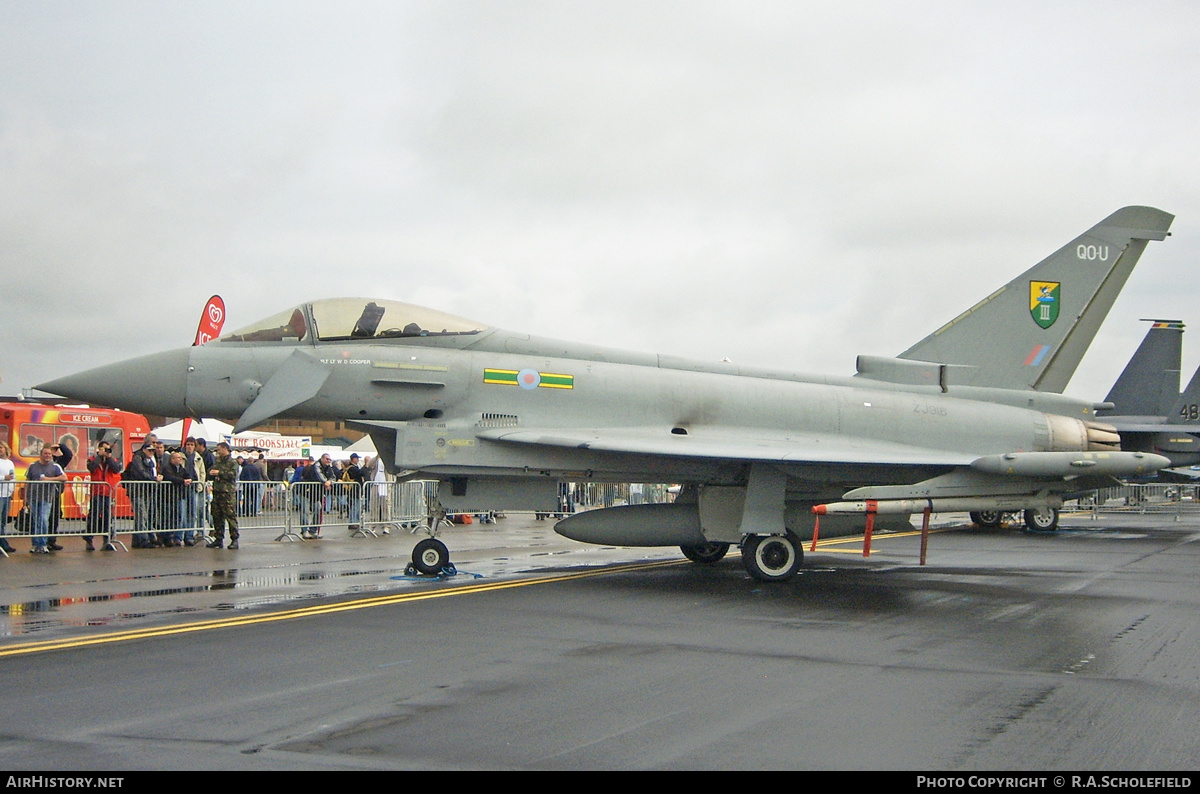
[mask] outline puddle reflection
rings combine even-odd
[[[26,589],[71,589],[91,591],[0,604],[0,636],[22,636],[61,627],[105,626],[157,616],[215,610],[246,609],[293,601],[390,589],[397,585],[361,583],[361,577],[395,574],[395,568],[340,570],[261,571],[231,568],[194,572],[46,585]],[[146,608],[157,598],[238,590],[247,596],[234,602],[210,603],[200,606],[163,605],[159,608]],[[139,580],[163,584],[167,581],[179,582],[174,586],[152,586],[136,589],[129,587]],[[105,605],[118,605],[135,608],[128,611],[110,611]],[[280,589],[296,585],[308,586],[304,591]],[[256,589],[277,591],[255,594]],[[315,582],[324,585],[316,590],[311,587]]]

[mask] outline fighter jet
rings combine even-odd
[[[895,359],[860,356],[856,377],[831,377],[617,350],[517,333],[406,303],[360,298],[323,299],[296,306],[201,346],[154,354],[51,381],[37,388],[83,400],[163,415],[238,416],[239,431],[276,416],[354,420],[404,477],[439,480],[435,511],[557,510],[560,481],[683,483],[672,504],[615,507],[575,514],[558,523],[559,533],[584,542],[632,546],[680,546],[691,560],[715,563],[736,543],[750,576],[768,581],[789,579],[802,563],[802,542],[813,534],[813,514],[907,514],[923,511],[1025,510],[1034,515],[1055,515],[1064,495],[1161,468],[1168,460],[1150,453],[1121,450],[1114,428],[1095,421],[1096,404],[1054,393],[1067,380],[1148,241],[1165,239],[1174,216],[1149,207],[1127,207],[1113,214]],[[446,546],[435,538],[422,541],[413,562],[421,570],[437,570],[449,561]]]
[[[1113,407],[1100,409],[1097,414],[1119,431],[1124,449],[1146,451],[1165,456],[1171,461],[1171,469],[1162,471],[1159,476],[1172,478],[1171,470],[1200,463],[1200,367],[1180,394],[1181,346],[1184,324],[1177,320],[1149,320],[1151,327],[1105,399]],[[1194,479],[1191,472],[1179,475],[1189,480]]]

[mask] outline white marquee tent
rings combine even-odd
[[[232,433],[233,426],[216,419],[193,420],[189,429],[189,435],[196,438],[203,438],[210,446],[222,440],[223,436]],[[152,430],[166,446],[179,446],[182,442],[182,428],[185,421],[181,419],[158,428]]]
[[[355,452],[364,457],[377,455],[377,451],[369,436],[363,438],[344,449],[338,446],[314,444],[310,444],[310,454],[316,459],[327,452],[335,460],[346,461]],[[218,419],[192,420],[188,433],[191,437],[204,438],[210,447],[233,433],[233,426]],[[182,419],[152,430],[168,446],[180,446],[182,442]],[[249,436],[268,438],[278,438],[281,434],[265,432],[248,431],[237,435],[242,438]]]

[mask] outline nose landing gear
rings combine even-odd
[[[419,541],[414,548],[412,554],[412,566],[417,572],[428,575],[436,575],[451,567],[448,548],[438,539],[431,537]]]
[[[453,574],[457,572],[451,562],[448,547],[436,537],[443,525],[450,526],[451,522],[446,518],[447,510],[438,503],[428,505],[428,516],[425,524],[414,527],[411,532],[423,531],[429,535],[414,546],[411,557],[411,563],[406,568],[406,575],[424,574],[428,575]]]

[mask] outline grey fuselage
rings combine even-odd
[[[1064,443],[1046,416],[1092,419],[1092,405],[1054,394],[1013,390],[903,385],[852,378],[825,377],[608,349],[490,329],[477,335],[325,343],[260,343],[216,341],[101,368],[56,382],[69,394],[146,412],[176,415],[237,417],[243,413],[296,351],[329,372],[316,395],[280,411],[277,416],[354,421],[398,430],[392,460],[397,468],[442,477],[460,474],[544,472],[547,477],[738,484],[757,446],[792,445],[797,451],[791,458],[766,455],[787,471],[797,498],[823,499],[859,485],[912,482],[981,456],[1011,452],[1087,448],[1074,438]],[[533,428],[544,433],[635,428],[649,446],[644,452],[610,451],[581,443],[511,444],[485,437],[497,428]],[[487,382],[487,371],[535,372],[569,376],[570,389]],[[707,442],[728,442],[729,455],[707,453]],[[93,383],[90,397],[69,384],[75,378]],[[108,372],[104,394],[97,394],[95,373]]]

